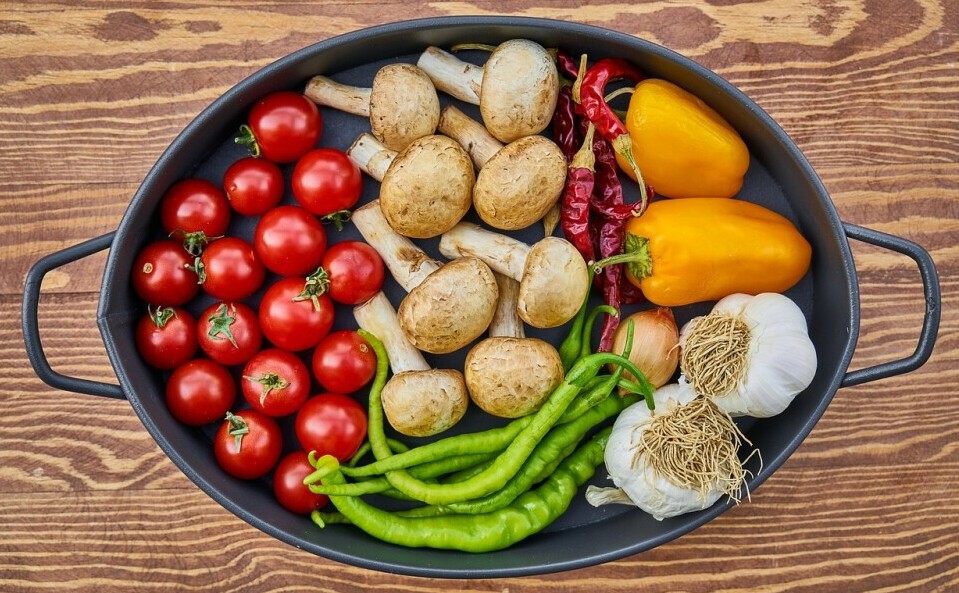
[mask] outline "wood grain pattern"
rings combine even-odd
[[[557,592],[589,591],[780,592],[945,592],[959,590],[959,449],[959,316],[954,312],[959,286],[959,8],[949,0],[714,0],[707,2],[585,2],[534,0],[410,3],[396,1],[314,2],[195,0],[106,0],[78,3],[0,2],[0,361],[0,590],[21,593],[48,591],[362,591],[367,590]],[[928,363],[912,374],[840,390],[813,433],[783,467],[744,504],[687,536],[646,553],[597,567],[540,577],[452,582],[381,574],[335,563],[291,548],[251,528],[201,493],[159,450],[127,403],[60,392],[36,380],[23,351],[18,314],[25,273],[38,257],[115,229],[138,184],[173,138],[208,104],[252,72],[297,49],[338,34],[405,18],[465,14],[505,14],[556,18],[598,25],[646,38],[680,52],[727,77],[775,118],[800,146],[828,189],[843,220],[917,241],[932,253],[942,281],[943,315],[936,350]],[[907,356],[914,349],[924,309],[916,268],[906,257],[852,242],[861,289],[862,333],[851,369]],[[40,313],[42,336],[53,367],[70,375],[115,382],[94,322],[105,255],[100,254],[52,272],[46,279]]]

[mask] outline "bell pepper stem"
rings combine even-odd
[[[605,267],[610,265],[625,264],[629,273],[638,280],[651,276],[653,272],[652,267],[652,259],[649,248],[649,242],[648,238],[626,233],[624,240],[622,253],[608,257],[596,262],[591,262],[590,267],[594,274],[598,273]]]

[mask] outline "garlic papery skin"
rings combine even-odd
[[[806,320],[801,310],[790,298],[778,293],[763,293],[758,295],[734,294],[719,300],[708,315],[689,320],[680,331],[681,369],[680,382],[699,394],[709,397],[723,410],[732,416],[770,417],[780,413],[813,381],[817,366],[816,350],[808,334]],[[708,334],[703,330],[707,321],[716,321],[720,315],[748,332],[747,345],[737,366],[722,360],[723,352],[714,346],[703,348],[698,347],[722,336]],[[736,368],[735,375],[718,390],[705,388],[708,382],[703,369]]]
[[[633,504],[658,520],[704,509],[712,505],[723,495],[724,491],[718,482],[709,483],[705,489],[680,486],[658,474],[646,457],[637,453],[640,449],[640,440],[647,427],[652,423],[654,416],[687,404],[696,398],[696,394],[684,384],[672,383],[657,389],[654,394],[655,411],[651,411],[643,401],[632,405],[618,415],[605,449],[604,459],[607,471],[616,488],[588,487],[586,494],[587,501],[594,506],[613,503]]]

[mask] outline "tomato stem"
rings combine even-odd
[[[330,280],[328,272],[324,268],[320,267],[315,271],[306,277],[304,287],[302,292],[293,298],[295,302],[306,300],[312,301],[315,310],[319,311],[321,307],[319,302],[318,297],[328,291],[330,286]]]
[[[250,152],[251,156],[257,158],[261,156],[261,150],[251,127],[246,124],[242,124],[239,129],[239,134],[233,139],[236,144],[246,145]]]
[[[351,211],[346,209],[342,209],[320,217],[320,221],[323,223],[329,223],[333,224],[337,231],[342,231],[344,227],[345,222],[349,221],[351,217]]]
[[[238,453],[241,449],[242,437],[249,433],[249,427],[243,419],[243,418],[228,411],[225,418],[230,424],[229,434],[235,437],[235,446]]]
[[[171,307],[157,307],[154,311],[148,304],[148,315],[153,322],[159,329],[163,329],[168,321],[172,318],[176,317],[176,311]]]
[[[263,386],[259,399],[260,406],[265,406],[265,401],[268,395],[274,390],[280,390],[284,389],[290,385],[289,381],[281,377],[276,373],[272,372],[268,372],[259,377],[251,376],[244,376],[244,379],[259,383]]]
[[[220,336],[225,336],[234,347],[238,347],[237,343],[229,327],[236,321],[235,306],[230,305],[232,311],[228,310],[227,304],[223,303],[218,307],[214,313],[207,318],[211,325],[207,335],[213,339],[220,339]]]

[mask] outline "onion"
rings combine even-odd
[[[657,388],[663,386],[673,377],[679,362],[679,330],[671,309],[667,307],[659,307],[632,314],[620,323],[614,335],[612,352],[621,353],[626,344],[627,328],[630,321],[633,321],[634,335],[632,349],[626,356],[644,373],[647,380]],[[628,371],[624,371],[624,377],[634,379]]]

